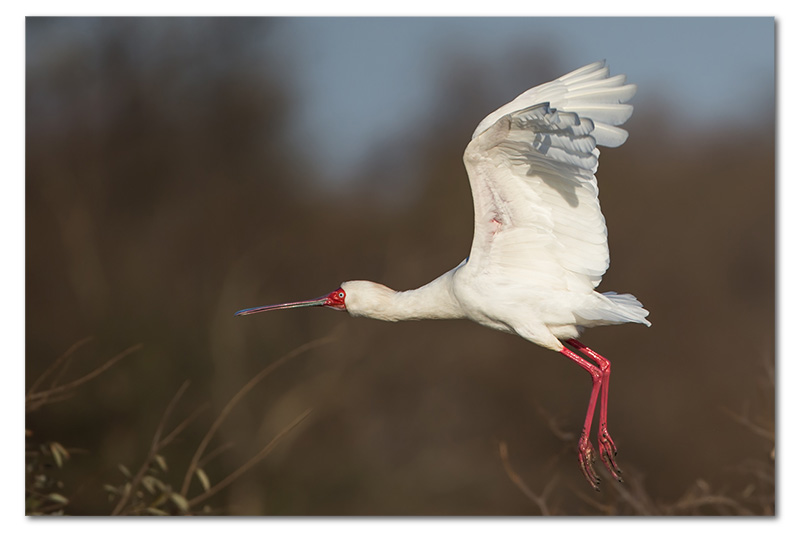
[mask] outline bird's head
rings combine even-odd
[[[340,287],[324,296],[308,300],[278,304],[250,308],[241,310],[235,313],[235,316],[243,316],[267,311],[296,308],[301,307],[313,307],[317,306],[326,307],[338,310],[346,310],[345,300],[347,296],[344,288]]]
[[[383,285],[369,281],[344,281],[340,287],[326,295],[313,299],[244,309],[236,312],[235,316],[249,315],[266,311],[304,307],[326,307],[342,311],[346,311],[353,316],[366,316],[386,320],[397,320],[384,315],[389,307],[393,298],[398,293]]]

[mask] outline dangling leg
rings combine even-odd
[[[575,339],[569,339],[566,342],[597,363],[602,373],[602,392],[600,400],[600,411],[599,420],[598,443],[601,458],[606,467],[612,475],[618,481],[622,482],[621,471],[615,461],[614,457],[617,453],[617,449],[608,431],[607,417],[608,407],[607,409],[610,377],[610,362],[605,358],[592,350]]]
[[[591,430],[593,415],[595,410],[598,397],[601,388],[603,373],[600,369],[563,346],[559,352],[577,363],[591,374],[593,383],[592,390],[583,429],[578,444],[578,450],[581,468],[587,480],[595,490],[599,490],[599,485],[600,479],[594,470],[593,465],[595,453],[590,441],[589,436]]]

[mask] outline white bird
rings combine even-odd
[[[610,369],[609,361],[576,340],[584,328],[630,322],[649,325],[648,312],[633,295],[594,291],[609,266],[606,223],[599,204],[596,177],[599,153],[597,146],[618,147],[627,139],[627,131],[617,128],[631,116],[633,108],[625,103],[633,97],[637,86],[626,83],[625,75],[610,76],[605,61],[596,62],[529,90],[480,121],[465,152],[464,161],[471,186],[475,214],[473,243],[468,257],[456,267],[418,289],[399,292],[372,281],[348,281],[326,296],[310,300],[240,310],[237,316],[279,309],[319,306],[348,311],[350,315],[368,317],[386,321],[467,318],[485,326],[518,335],[534,343],[565,355],[591,374],[593,386],[578,449],[581,470],[594,489],[599,490],[599,478],[593,467],[596,452],[588,438],[596,405],[600,398],[598,444],[602,461],[615,479],[622,481],[615,459],[617,449],[607,429],[607,409]]]

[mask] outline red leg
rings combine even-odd
[[[602,392],[600,402],[600,409],[598,439],[598,444],[600,451],[601,458],[606,467],[612,475],[618,481],[622,481],[621,472],[615,461],[614,457],[617,453],[617,449],[608,431],[607,415],[608,409],[608,396],[610,379],[611,365],[607,359],[592,350],[575,339],[569,339],[566,342],[597,363],[602,373]]]
[[[578,364],[590,373],[592,377],[593,385],[583,429],[578,444],[578,450],[581,468],[585,477],[595,490],[599,490],[599,485],[600,479],[594,470],[593,465],[595,453],[590,441],[589,436],[591,429],[593,416],[596,406],[597,401],[601,388],[603,373],[600,369],[565,347],[563,347],[560,352]]]

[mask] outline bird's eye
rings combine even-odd
[[[338,295],[339,298],[344,298],[345,296],[346,295],[342,292],[339,292]]]

